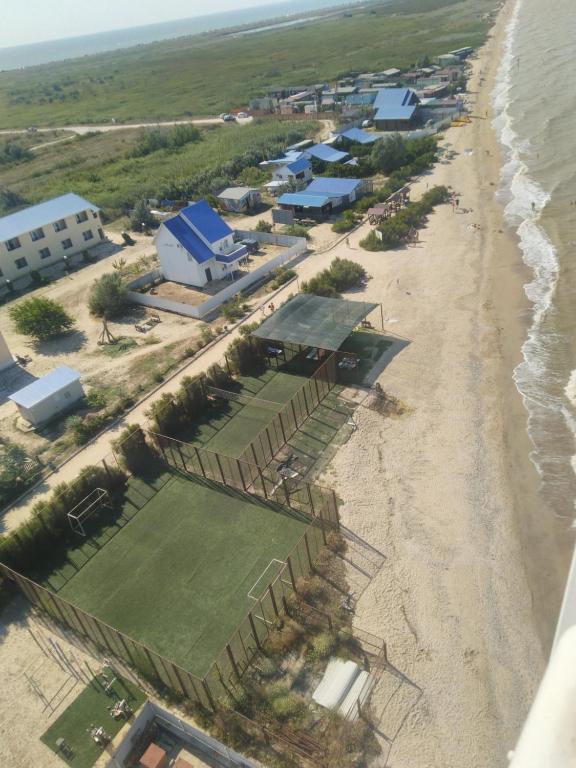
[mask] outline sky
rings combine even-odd
[[[0,47],[9,47],[143,25],[245,8],[272,4],[281,0],[0,0]]]

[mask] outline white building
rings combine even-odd
[[[39,270],[63,260],[96,245],[105,239],[98,207],[74,193],[70,193],[0,218],[0,284],[6,280],[14,281],[27,275],[34,270]]]
[[[46,374],[9,397],[17,405],[21,416],[33,426],[41,426],[71,408],[83,399],[84,393],[80,380],[81,374],[66,366],[62,366]]]
[[[168,280],[194,286],[202,287],[213,280],[231,277],[238,268],[240,261],[249,255],[246,246],[234,242],[234,232],[228,225],[205,201],[201,200],[188,206],[176,216],[162,223],[154,239],[163,275]]]
[[[309,182],[312,178],[312,170],[310,161],[303,157],[299,159],[276,168],[273,171],[272,179],[276,181],[282,181],[287,183],[291,181],[298,182]]]
[[[242,213],[248,211],[253,208],[258,206],[261,202],[261,196],[258,189],[250,187],[229,187],[218,195],[218,199],[225,210],[233,212]]]
[[[15,362],[12,356],[1,332],[0,333],[0,371],[4,370],[14,365]]]

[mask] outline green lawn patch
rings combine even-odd
[[[90,768],[102,754],[102,748],[95,744],[87,730],[93,725],[97,727],[102,726],[110,739],[114,737],[126,723],[125,719],[115,720],[110,716],[108,709],[118,699],[127,699],[134,713],[145,702],[146,696],[130,682],[120,678],[113,685],[114,694],[106,694],[97,676],[76,698],[42,736],[41,741],[54,752],[60,756],[55,743],[61,737],[73,751],[73,758],[63,761],[74,768]]]
[[[130,482],[124,506],[129,521],[108,540],[60,590],[60,595],[201,677],[254,602],[247,593],[273,559],[284,560],[309,523],[277,505],[265,503],[203,480],[166,473],[157,483],[158,490],[140,481],[140,488]],[[146,493],[150,500],[134,515],[129,498],[139,499]]]
[[[238,394],[270,401],[270,405],[262,403],[248,404],[233,401],[225,402],[212,408],[207,419],[198,422],[193,432],[183,438],[199,444],[210,450],[237,458],[262,430],[272,421],[275,416],[305,383],[305,378],[301,376],[274,370],[266,369],[259,377],[239,377],[238,382]]]

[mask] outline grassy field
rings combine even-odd
[[[252,441],[306,382],[302,376],[267,369],[258,377],[242,377],[238,380],[241,386],[240,393],[249,397],[256,397],[274,404],[269,406],[259,402],[254,405],[232,401],[228,402],[223,401],[222,406],[213,408],[209,419],[201,422],[190,436],[191,440],[210,450],[237,458]]]
[[[188,116],[215,114],[234,107],[244,106],[251,97],[262,95],[270,86],[310,84],[334,79],[353,71],[362,72],[410,66],[425,54],[432,56],[466,45],[476,46],[484,40],[488,27],[484,15],[495,7],[493,0],[398,0],[386,5],[375,4],[368,9],[296,27],[234,38],[207,36],[189,37],[86,58],[0,74],[0,127],[55,126],[77,123],[109,122],[112,118],[126,122],[141,120],[151,121]]]
[[[73,757],[65,760],[65,764],[74,768],[90,768],[102,754],[102,749],[92,739],[87,731],[91,725],[103,726],[107,734],[112,738],[117,734],[126,723],[125,719],[115,720],[110,716],[108,709],[116,699],[105,693],[98,679],[94,678],[91,684],[86,687],[47,730],[41,738],[42,742],[61,757],[56,747],[56,739],[63,738],[72,750]],[[121,678],[112,686],[117,698],[127,699],[134,712],[147,700],[142,692],[128,681]]]
[[[201,131],[201,140],[187,145],[176,151],[160,150],[144,157],[128,157],[142,134],[142,129],[128,129],[124,131],[82,136],[38,151],[33,159],[2,168],[2,185],[34,202],[72,191],[85,197],[102,208],[107,219],[121,215],[123,207],[141,197],[154,197],[169,191],[169,187],[183,179],[196,176],[250,150],[261,148],[272,142],[288,142],[295,131],[304,135],[313,135],[319,129],[316,121],[295,122],[257,121],[247,126],[227,125],[206,128]]]
[[[227,488],[173,474],[164,476],[158,490],[136,515],[127,500],[127,516],[133,516],[84,566],[59,592],[62,596],[196,674],[202,676],[253,603],[247,593],[273,558],[283,560],[304,532],[307,523],[286,513],[285,509],[254,501]],[[140,481],[143,487],[129,489],[132,494],[151,494],[153,490]]]

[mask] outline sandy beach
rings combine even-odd
[[[387,639],[391,664],[401,673],[395,688],[384,686],[376,707],[385,765],[397,768],[493,768],[507,765],[507,751],[513,748],[547,660],[569,561],[563,526],[550,514],[539,494],[539,479],[529,457],[531,447],[526,432],[526,413],[511,378],[527,328],[529,306],[522,289],[529,279],[513,236],[507,232],[494,194],[499,182],[500,156],[491,124],[490,95],[511,5],[504,6],[491,37],[476,59],[470,85],[473,125],[447,131],[445,139],[457,156],[415,185],[421,191],[436,182],[451,186],[460,197],[460,212],[445,205],[434,213],[417,246],[394,252],[353,255],[373,276],[364,295],[367,300],[382,301],[389,331],[410,340],[378,378],[384,390],[398,397],[409,409],[408,415],[388,420],[368,409],[358,409],[358,429],[335,459],[323,482],[333,484],[344,501],[343,522],[384,556],[384,563],[359,601],[355,623]]]

